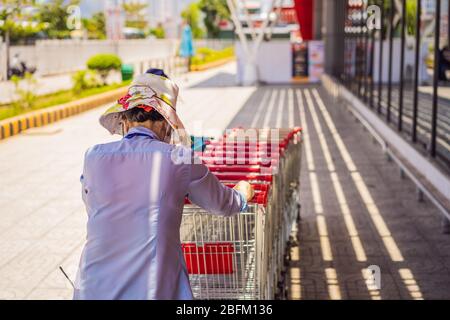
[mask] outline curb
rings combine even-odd
[[[236,58],[234,57],[230,57],[232,58],[227,58],[204,64],[200,65],[195,65],[191,66],[191,70],[189,71],[203,71],[217,67],[225,64],[235,60]]]
[[[23,131],[31,128],[40,127],[56,122],[63,119],[89,110],[100,106],[104,104],[111,103],[118,99],[126,93],[128,87],[124,87],[110,91],[59,105],[35,111],[0,121],[0,141],[16,135]]]

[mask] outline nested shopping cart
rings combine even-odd
[[[242,179],[249,182],[255,187],[255,196],[249,205],[247,212],[228,218],[211,214],[186,200],[181,228],[182,247],[190,278],[191,285],[195,299],[273,299],[283,270],[286,247],[293,224],[298,214],[298,181],[300,165],[300,129],[282,130],[273,140],[270,131],[258,130],[260,138],[256,143],[247,139],[236,139],[234,131],[209,144],[201,155],[201,159],[222,182],[231,188]]]

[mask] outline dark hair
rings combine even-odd
[[[164,70],[155,68],[151,68],[146,71],[147,74],[152,74],[164,77],[168,79],[171,79],[165,74]]]
[[[135,108],[128,110],[123,113],[123,118],[127,119],[128,121],[137,122],[141,123],[149,120],[154,122],[161,121],[165,120],[163,116],[155,110],[148,112],[140,108]],[[162,69],[152,68],[146,71],[147,74],[153,74],[164,77],[168,79],[169,78]]]
[[[143,109],[139,108],[135,108],[128,110],[123,113],[123,117],[129,121],[134,122],[138,122],[140,123],[145,122],[149,120],[154,122],[161,121],[165,120],[163,116],[155,110],[149,111],[151,112],[147,112]]]

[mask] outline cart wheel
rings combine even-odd
[[[284,295],[283,300],[289,300],[289,292],[287,287],[285,287],[284,291]]]
[[[301,204],[297,204],[297,223],[300,223],[301,219]]]
[[[288,300],[289,298],[289,294],[287,286],[284,283],[280,283],[279,286],[277,295],[277,299],[280,300]]]
[[[296,240],[294,236],[290,235],[289,237],[288,248],[293,246],[294,245]]]
[[[285,298],[285,290],[286,292],[284,284],[281,282],[278,283],[277,294],[277,298],[280,300],[284,300]]]
[[[289,265],[291,260],[292,260],[291,257],[290,248],[288,248],[288,250],[284,257],[284,265],[287,266]]]
[[[289,292],[287,286],[284,291],[284,300],[289,300]]]

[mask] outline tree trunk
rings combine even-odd
[[[6,68],[7,80],[11,79],[10,78],[10,39],[10,32],[9,28],[6,28],[5,34],[6,56]]]

